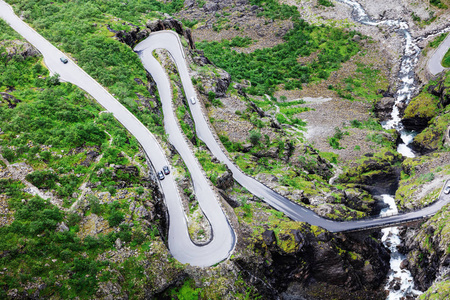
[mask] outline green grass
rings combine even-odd
[[[351,127],[355,128],[364,129],[368,129],[376,131],[380,131],[384,129],[383,128],[379,122],[376,119],[370,118],[369,119],[364,121],[352,120],[350,121]]]
[[[335,90],[340,97],[351,100],[359,99],[363,99],[367,101],[371,102],[382,97],[382,95],[378,94],[378,89],[385,89],[388,84],[387,79],[380,75],[380,70],[374,69],[372,65],[365,65],[359,63],[354,76],[349,77],[345,78],[342,82],[331,88]]]
[[[437,48],[447,36],[448,34],[449,33],[444,33],[440,35],[428,44],[429,47],[433,48]]]
[[[104,236],[83,241],[78,238],[73,230],[61,233],[56,231],[57,224],[69,216],[63,212],[40,198],[31,198],[25,204],[19,199],[10,200],[12,207],[16,210],[14,222],[9,226],[0,227],[0,248],[9,250],[0,259],[0,264],[10,270],[0,281],[0,286],[22,290],[21,284],[35,277],[40,277],[47,286],[39,295],[44,296],[49,296],[53,294],[57,294],[64,298],[78,296],[82,298],[92,297],[98,286],[97,274],[106,264],[95,260],[95,256],[112,246],[111,242],[115,238]],[[53,290],[58,274],[68,274],[63,285],[56,290]],[[91,254],[88,258],[81,255],[85,251]],[[0,295],[5,292],[0,289]],[[23,197],[28,198],[24,193]]]
[[[430,4],[440,9],[446,9],[449,7],[444,3],[442,3],[446,1],[436,0],[430,0]]]
[[[327,139],[330,145],[333,149],[344,149],[344,148],[340,146],[340,140],[343,139],[344,135],[349,135],[349,132],[347,131],[342,131],[340,128],[336,127],[335,129],[335,133],[332,137],[328,137]]]
[[[448,50],[446,54],[445,54],[443,59],[442,62],[442,66],[446,68],[449,68],[450,66],[450,50]]]
[[[334,5],[331,1],[327,0],[318,0],[318,4],[322,6],[329,7],[334,7]]]
[[[141,104],[137,104],[138,99],[137,94],[150,97],[147,87],[138,83],[140,81],[147,83],[147,75],[137,55],[127,46],[112,38],[113,34],[106,29],[106,24],[110,24],[114,28],[121,29],[124,23],[130,22],[135,25],[143,27],[146,21],[156,16],[162,16],[158,12],[170,14],[180,10],[183,6],[184,1],[178,0],[165,3],[155,0],[135,0],[127,1],[125,10],[124,2],[119,0],[107,1],[96,0],[92,1],[54,1],[40,0],[36,1],[12,0],[8,3],[13,4],[16,11],[25,17],[25,21],[56,46],[76,59],[78,64],[89,74],[104,86],[146,125],[154,134],[164,135],[161,118],[151,110]]]
[[[219,67],[224,69],[231,74],[234,80],[248,79],[253,84],[247,90],[250,94],[259,95],[267,94],[272,95],[279,85],[283,85],[287,89],[302,89],[302,84],[328,78],[330,72],[339,69],[340,65],[359,51],[359,45],[351,39],[356,32],[348,32],[331,27],[310,25],[299,18],[294,18],[294,28],[283,37],[285,42],[272,48],[258,49],[251,53],[239,53],[232,49],[229,41],[215,42],[204,42],[197,43],[198,48],[204,50],[206,55]],[[306,65],[302,65],[297,61],[298,57],[307,57],[318,51],[317,59]]]
[[[295,6],[291,6],[284,4],[279,4],[279,0],[250,0],[250,5],[257,5],[265,9],[261,12],[259,12],[257,16],[263,16],[269,19],[279,19],[283,20],[291,18],[299,18],[299,12]]]

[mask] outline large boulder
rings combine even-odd
[[[206,3],[203,7],[204,11],[207,12],[215,12],[219,10],[220,8],[219,4],[217,3],[211,2]]]
[[[231,82],[231,78],[230,74],[225,71],[221,69],[217,70],[219,71],[217,79],[216,90],[215,89],[216,96],[221,97],[225,97],[226,95],[226,93]]]
[[[200,92],[209,97],[212,92],[217,97],[225,97],[229,86],[231,81],[231,77],[230,74],[223,70],[216,67],[215,72],[211,71],[207,72],[195,78],[201,80],[204,89],[200,91]],[[201,56],[193,60],[197,61],[201,60],[201,64],[206,63],[207,62]]]
[[[217,178],[216,185],[219,188],[224,190],[229,188],[233,186],[234,185],[234,181],[233,174],[229,168],[227,171]]]
[[[121,42],[126,44],[132,48],[140,41],[148,37],[151,32],[152,31],[146,28],[142,29],[141,31],[139,27],[133,27],[130,31],[120,30],[122,31],[117,31],[115,35],[117,39]]]
[[[385,121],[391,118],[393,107],[395,103],[395,99],[391,97],[383,97],[375,103],[374,108],[374,112],[377,118],[381,121]]]
[[[440,98],[441,107],[444,107],[450,104],[450,85],[446,84],[448,75],[445,75],[445,76],[438,80],[438,82],[436,85],[432,85],[428,86],[427,91],[429,93]]]
[[[4,47],[6,51],[6,55],[10,58],[16,55],[20,55],[25,58],[32,56],[36,56],[40,54],[40,52],[29,43],[23,41],[15,40],[13,41],[8,41],[0,42],[0,47]]]
[[[430,94],[426,92],[421,92],[419,95],[413,98],[405,110],[404,115],[402,122],[406,129],[411,130],[420,131],[427,127],[429,121],[436,116],[439,110],[439,100],[438,100]]]

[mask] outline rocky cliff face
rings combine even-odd
[[[292,223],[289,227],[266,230],[256,237],[253,245],[256,253],[260,253],[261,257],[244,257],[235,259],[235,263],[248,273],[259,278],[266,278],[267,284],[271,289],[256,283],[261,288],[274,295],[283,295],[283,299],[305,299],[296,297],[299,289],[303,290],[302,295],[307,295],[315,299],[321,299],[332,290],[340,290],[340,292],[333,292],[333,299],[343,299],[354,298],[359,295],[366,299],[383,299],[384,295],[379,289],[389,269],[389,253],[377,240],[365,234],[360,236],[353,236],[341,234],[335,235],[317,227],[301,223]]]
[[[444,109],[450,102],[450,75],[445,75],[438,79],[436,84],[431,84],[425,87],[419,95],[413,99],[407,108],[402,122],[406,129],[420,132],[413,140],[412,146],[415,151],[421,154],[426,154],[437,150],[444,146],[449,136],[448,126],[450,119],[449,111]]]
[[[114,31],[108,28],[110,31],[115,32],[115,36],[119,41],[128,45],[132,48],[138,43],[150,35],[150,33],[159,31],[164,30],[168,30],[173,29],[180,35],[185,37],[190,47],[190,48],[194,49],[195,47],[191,31],[189,28],[184,29],[182,23],[179,21],[170,17],[164,20],[152,20],[147,22],[145,28],[141,29],[139,26],[135,26],[129,31],[122,30],[118,31]]]
[[[378,153],[375,155],[368,155],[362,159],[358,166],[351,168],[339,177],[338,182],[345,183],[354,183],[374,194],[393,194],[398,186],[398,180],[400,173],[400,169],[397,165],[402,161],[402,157],[397,153],[390,151],[386,151],[383,153]]]
[[[437,279],[445,277],[449,270],[450,266],[450,254],[449,249],[450,237],[449,233],[450,227],[447,220],[450,216],[447,206],[429,220],[416,229],[412,229],[404,230],[402,234],[404,242],[400,251],[407,253],[407,263],[415,281],[416,287],[423,291],[427,290]]]

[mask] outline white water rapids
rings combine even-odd
[[[414,297],[420,295],[420,291],[414,289],[414,282],[409,270],[405,269],[401,269],[401,263],[406,257],[398,251],[397,247],[401,242],[399,235],[399,231],[398,227],[391,227],[382,229],[383,234],[382,239],[383,244],[391,251],[390,262],[390,270],[388,273],[388,279],[385,288],[389,293],[386,299],[389,300],[397,300],[404,299],[405,296]],[[397,214],[398,210],[394,198],[390,195],[382,195],[383,201],[390,206],[381,210],[380,215],[383,216]]]
[[[397,151],[407,157],[415,157],[414,153],[408,146],[413,140],[415,133],[406,131],[401,123],[399,106],[410,102],[412,96],[416,90],[414,83],[415,70],[420,52],[420,48],[415,44],[408,29],[410,28],[406,22],[397,20],[378,20],[372,19],[358,2],[351,0],[337,0],[348,5],[353,9],[352,16],[354,20],[363,24],[371,26],[376,26],[380,25],[389,27],[404,35],[405,40],[404,45],[404,51],[398,76],[399,80],[395,97],[395,103],[390,120],[383,124],[384,129],[396,129],[400,134],[403,143],[399,144]],[[412,297],[416,297],[422,293],[414,288],[414,282],[410,272],[406,269],[401,269],[401,262],[406,258],[398,251],[397,246],[401,243],[398,226],[382,229],[382,243],[391,250],[390,264],[390,268],[385,288],[388,291],[387,300],[398,300],[403,299],[407,296]],[[389,206],[381,210],[380,215],[383,216],[397,214],[398,210],[393,195],[382,195],[383,202]]]

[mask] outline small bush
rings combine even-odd
[[[107,219],[110,226],[111,227],[115,227],[119,225],[124,219],[124,215],[122,212],[118,211],[113,211],[109,217]]]
[[[253,145],[257,145],[259,142],[261,138],[261,133],[260,133],[256,131],[252,130],[250,132],[249,140]]]
[[[330,7],[334,7],[334,5],[331,1],[327,0],[318,0],[318,4],[322,6]]]

